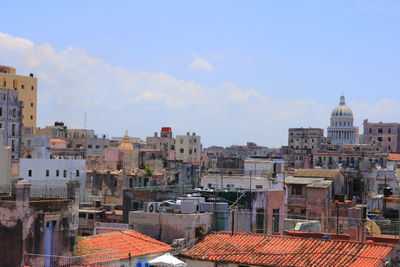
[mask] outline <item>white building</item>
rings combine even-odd
[[[189,132],[185,135],[177,135],[176,137],[175,148],[175,154],[176,160],[191,161],[197,161],[201,160],[201,152],[202,148],[201,143],[200,136],[198,136],[194,133],[193,132],[191,136]]]
[[[340,101],[339,105],[334,108],[331,114],[330,125],[328,128],[328,137],[331,137],[332,144],[339,144],[337,145],[346,144],[354,144],[358,143],[358,127],[353,127],[354,120],[352,111],[345,103],[345,98],[343,95],[340,97]]]
[[[284,167],[284,161],[278,162],[271,160],[253,158],[255,159],[250,158],[245,160],[244,167],[244,171],[241,173],[237,171],[226,171],[218,169],[209,169],[208,173],[201,178],[201,186],[208,188],[228,188],[260,190],[283,190],[284,173],[283,175]]]
[[[19,171],[20,177],[31,182],[33,184],[64,185],[68,181],[73,179],[80,181],[81,185],[81,193],[83,193],[85,188],[86,176],[86,164],[85,160],[61,159],[42,159],[24,158],[20,160]]]

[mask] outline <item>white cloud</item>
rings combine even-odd
[[[206,60],[205,59],[195,55],[193,56],[193,60],[188,66],[188,70],[193,71],[205,72],[209,72],[213,70],[213,66]]]
[[[231,82],[227,81],[213,87],[207,87],[197,82],[178,79],[166,73],[133,72],[117,66],[112,66],[99,59],[88,56],[83,50],[69,47],[57,52],[50,44],[36,44],[28,40],[0,33],[0,64],[16,67],[19,74],[27,74],[32,72],[39,78],[38,121],[39,126],[49,125],[56,121],[65,121],[69,127],[83,127],[84,112],[88,113],[88,126],[101,133],[107,133],[113,136],[122,135],[127,128],[131,135],[143,137],[150,135],[162,126],[172,126],[175,134],[183,134],[189,131],[194,131],[202,136],[202,142],[206,145],[218,144],[223,145],[237,144],[252,141],[266,145],[278,146],[287,142],[287,128],[292,127],[326,127],[329,123],[330,110],[334,107],[328,107],[309,99],[271,98],[255,88],[241,88]],[[400,116],[400,102],[390,99],[384,99],[373,105],[362,103],[349,103],[359,124],[365,118],[376,121],[397,120]]]

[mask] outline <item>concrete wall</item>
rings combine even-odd
[[[19,172],[20,177],[33,183],[52,184],[64,184],[68,181],[72,179],[79,180],[81,184],[81,193],[85,192],[84,191],[86,179],[86,171],[85,160],[56,159],[20,159]],[[29,170],[31,170],[31,176],[29,176]],[[48,170],[48,176],[46,175]]]
[[[140,211],[131,211],[129,214],[129,223],[133,228],[135,230],[141,233],[152,237],[166,243],[172,243],[173,239],[185,238],[189,244],[193,244],[200,236],[196,237],[196,228],[205,226],[206,232],[210,230],[212,223],[212,213],[206,213],[184,214],[160,213],[155,213]]]
[[[186,135],[177,135],[176,137],[175,148],[175,156],[177,160],[200,160],[201,158],[201,141],[200,136],[195,135],[194,132],[191,136],[189,133]]]
[[[0,184],[6,184],[10,183],[11,179],[11,151],[9,147],[5,146],[3,146],[3,129],[0,129]]]
[[[24,184],[20,185],[17,184],[16,195],[16,200],[0,200],[0,241],[0,252],[0,260],[1,266],[8,267],[31,265],[34,266],[44,266],[43,262],[44,258],[38,258],[36,262],[31,262],[26,256],[27,253],[40,254],[45,254],[45,249],[46,229],[47,223],[54,222],[53,254],[61,256],[72,256],[73,248],[77,237],[78,227],[79,192],[76,183],[73,182],[68,185],[68,199],[54,199],[50,201],[43,200],[37,201],[29,200],[29,185]]]
[[[210,184],[215,187],[221,187],[221,186],[225,188],[229,187],[236,188],[250,189],[250,183],[251,185],[251,189],[257,189],[264,190],[273,189],[279,190],[283,188],[283,185],[280,178],[268,179],[270,178],[251,177],[253,178],[242,176],[214,176],[208,175],[210,176],[205,176],[201,177],[201,186],[205,187],[209,187],[209,183]]]

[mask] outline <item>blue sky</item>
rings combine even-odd
[[[34,72],[40,80],[38,114],[39,126],[47,125],[57,120],[63,120],[72,127],[83,127],[83,112],[88,112],[88,126],[100,133],[106,133],[111,136],[122,135],[126,128],[133,136],[146,137],[163,126],[171,125],[177,135],[193,130],[201,136],[205,146],[214,144],[227,145],[254,141],[262,145],[279,146],[286,143],[288,127],[328,127],[330,111],[338,102],[340,95],[343,91],[359,125],[366,118],[377,121],[399,121],[400,113],[399,67],[400,63],[400,3],[395,1],[80,1],[9,1],[2,4],[0,47],[0,64],[15,66],[20,74]]]

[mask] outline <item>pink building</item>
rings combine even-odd
[[[389,152],[400,152],[400,145],[399,147],[400,139],[400,123],[381,123],[383,122],[375,123],[371,123],[367,121],[369,120],[364,120],[363,127],[364,125],[364,132],[362,140],[363,144],[369,144],[373,142],[379,142],[382,146],[387,148]]]

